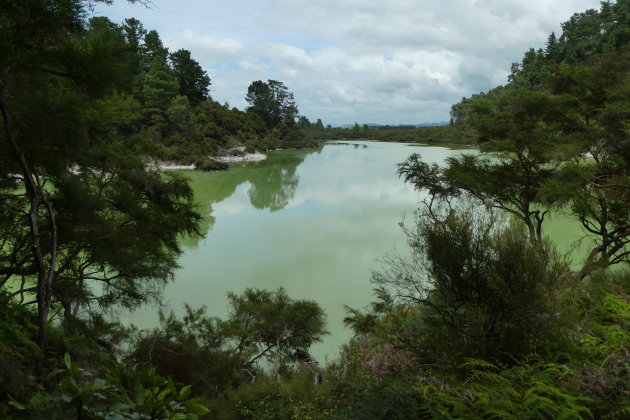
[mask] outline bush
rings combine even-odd
[[[195,160],[194,164],[197,170],[206,171],[213,171],[224,170],[228,169],[229,165],[227,163],[223,162],[207,157],[202,157]]]
[[[5,293],[0,293],[0,419],[6,416],[4,404],[8,395],[18,398],[26,396],[37,381],[37,364],[43,358],[40,349],[34,340],[37,334],[37,322],[36,315],[23,306],[11,301]]]
[[[416,337],[415,351],[425,356],[456,367],[466,358],[496,359],[508,363],[517,357],[535,352],[542,341],[548,338],[556,340],[560,319],[556,296],[563,279],[568,276],[567,264],[559,258],[548,243],[543,247],[531,242],[523,228],[509,226],[489,215],[452,211],[440,221],[427,218],[418,220],[415,229],[406,231],[411,249],[411,257],[396,255],[385,258],[385,270],[374,274],[373,280],[376,284],[389,290],[410,308],[420,307],[420,311],[402,311],[406,316],[403,324],[407,334]]]
[[[134,419],[163,418],[189,420],[195,420],[209,412],[208,408],[197,400],[189,398],[191,391],[191,386],[179,387],[169,378],[165,378],[156,374],[154,369],[148,369],[138,373],[114,362],[109,367],[105,368],[103,377],[96,377],[91,373],[75,364],[67,353],[64,358],[65,368],[52,370],[46,377],[47,381],[57,380],[51,390],[41,390],[24,403],[11,398],[10,404],[16,416],[36,419]]]
[[[466,381],[448,386],[438,386],[434,383],[421,379],[416,387],[423,399],[420,418],[443,419],[457,418],[470,419],[486,418],[507,419],[554,419],[558,418],[575,419],[593,418],[587,406],[588,398],[582,397],[561,384],[562,379],[571,374],[568,370],[552,364],[530,361],[507,368],[503,368],[480,360],[467,360],[466,367],[472,371]]]

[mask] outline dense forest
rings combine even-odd
[[[167,51],[156,32],[147,30],[134,18],[117,25],[105,18],[89,18],[89,3],[79,0],[29,0],[0,2],[0,125],[0,417],[11,419],[217,419],[604,418],[630,418],[630,186],[630,0],[602,3],[601,9],[578,13],[562,25],[561,35],[551,34],[544,49],[526,51],[522,63],[514,64],[506,85],[464,99],[452,107],[450,126],[412,129],[329,128],[300,116],[292,94],[281,81],[254,81],[243,95],[250,106],[244,112],[211,100],[209,77],[187,50]],[[210,317],[204,308],[187,307],[184,317],[161,313],[159,327],[145,331],[118,322],[119,310],[158,300],[164,284],[174,276],[182,235],[197,237],[205,232],[186,177],[153,169],[154,162],[196,163],[199,168],[220,169],[225,166],[216,157],[236,152],[307,146],[315,138],[368,138],[476,143],[482,152],[448,159],[444,165],[427,164],[417,153],[397,167],[401,178],[425,194],[414,221],[402,225],[410,255],[385,255],[381,269],[373,274],[374,302],[366,308],[347,308],[346,323],[355,335],[327,366],[320,366],[308,355],[311,344],[326,338],[325,314],[315,301],[291,299],[285,290],[249,290],[226,297],[231,311],[225,318]],[[588,249],[584,258],[559,253],[546,235],[547,220],[559,212],[580,222]]]
[[[371,127],[366,124],[360,125],[356,122],[352,128],[332,127],[328,126],[324,129],[312,124],[308,125],[304,132],[307,138],[333,140],[364,140],[434,144],[457,145],[476,145],[478,140],[478,133],[470,124],[456,124],[414,127],[384,126]]]

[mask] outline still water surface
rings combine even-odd
[[[361,309],[372,300],[371,271],[379,268],[378,259],[394,249],[405,250],[405,240],[399,225],[405,215],[410,220],[420,198],[419,194],[396,175],[397,165],[413,153],[421,153],[425,161],[442,163],[449,156],[476,152],[472,150],[457,150],[408,144],[352,141],[328,143],[318,150],[277,151],[269,153],[267,160],[261,162],[234,164],[229,171],[212,173],[188,172],[197,200],[204,215],[206,235],[204,239],[183,241],[185,251],[179,262],[181,268],[164,292],[166,307],[181,314],[185,302],[195,308],[206,304],[210,315],[225,316],[228,312],[226,291],[240,293],[247,287],[273,289],[283,286],[292,298],[316,300],[327,313],[329,335],[312,349],[319,362],[337,357],[339,346],[348,340],[351,334],[343,325],[344,305]],[[156,308],[143,308],[132,315],[132,322],[142,327],[156,326]]]

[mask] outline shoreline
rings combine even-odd
[[[256,162],[266,160],[267,156],[266,154],[258,152],[253,153],[248,153],[244,155],[240,156],[227,156],[211,157],[218,161],[226,163],[249,162]]]
[[[212,156],[208,156],[208,158],[219,162],[228,163],[251,162],[257,162],[266,160],[267,155],[259,152],[249,153],[240,156],[220,156],[216,157]],[[160,171],[181,170],[197,170],[197,166],[195,164],[185,165],[174,162],[166,161],[155,161],[147,165],[149,169]]]

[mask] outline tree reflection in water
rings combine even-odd
[[[212,213],[214,205],[227,199],[235,193],[238,186],[246,182],[250,183],[248,194],[251,205],[255,208],[261,210],[279,211],[286,207],[293,197],[299,184],[298,166],[302,163],[309,154],[320,152],[322,148],[296,151],[282,151],[269,153],[267,159],[263,161],[238,164],[233,164],[229,171],[206,173],[208,172],[187,172],[186,174],[190,179],[199,211],[204,217],[201,229],[204,238],[211,229],[216,221]],[[181,244],[186,247],[195,247],[202,238],[182,238]]]
[[[299,177],[296,173],[297,165],[289,167],[283,165],[277,164],[265,171],[264,175],[250,179],[251,186],[248,192],[251,205],[258,209],[268,209],[272,211],[282,210],[289,202],[293,198],[299,182]]]

